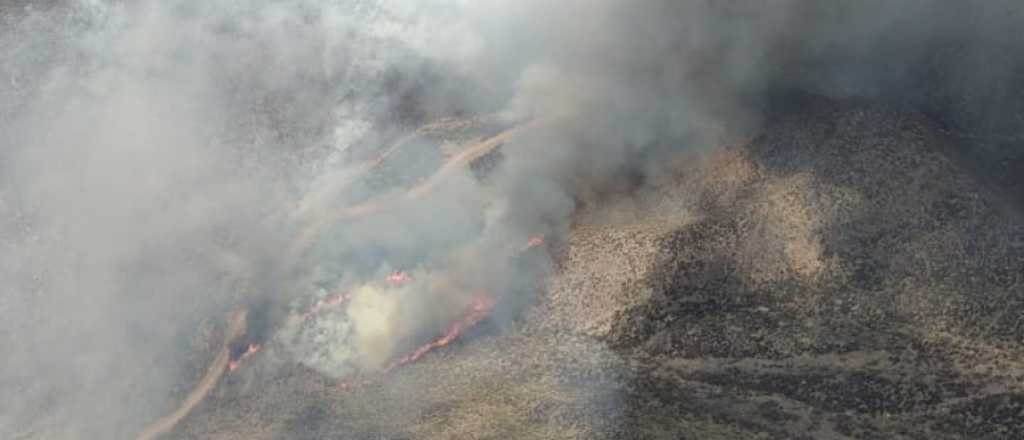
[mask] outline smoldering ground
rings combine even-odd
[[[271,304],[281,310],[315,297],[317,274],[335,270],[320,287],[367,280],[398,264],[451,268],[447,250],[462,249],[477,266],[460,270],[474,287],[502,291],[524,276],[503,272],[505,252],[534,234],[565,234],[577,199],[606,187],[616,188],[623,175],[643,176],[656,171],[659,155],[715,143],[722,133],[755,129],[773,89],[800,88],[837,97],[864,95],[928,111],[955,128],[985,136],[1020,136],[1022,45],[1015,36],[1024,14],[1014,1],[994,1],[971,5],[934,0],[840,4],[795,0],[749,2],[572,0],[567,2],[355,1],[128,2],[82,0],[39,4],[8,2],[2,5],[0,103],[3,252],[3,353],[0,434],[69,438],[125,437],[173,405],[190,334],[202,318],[217,318],[237,303]],[[289,221],[297,201],[327,190],[349,167],[434,117],[503,111],[512,119],[549,120],[504,147],[505,160],[485,186],[468,175],[457,176],[428,202],[400,207],[343,227],[325,236],[327,252],[313,253],[292,267],[280,257],[298,227]],[[444,318],[409,300],[380,333],[443,325]],[[359,270],[331,267],[331,256],[349,258]],[[319,207],[345,203],[343,194],[316,199]],[[1011,144],[1000,154],[1017,154]]]

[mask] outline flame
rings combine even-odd
[[[238,369],[246,359],[250,357],[260,351],[262,345],[255,343],[250,343],[248,346],[246,351],[240,355],[238,359],[230,361],[228,364],[228,371],[234,371]]]
[[[475,298],[466,314],[449,326],[445,334],[417,348],[411,352],[394,360],[383,368],[381,373],[385,374],[398,368],[416,361],[432,350],[446,346],[459,337],[469,329],[477,325],[487,317],[497,303],[496,299],[486,295],[482,295]],[[345,292],[319,302],[308,312],[302,318],[307,319],[325,307],[341,304],[351,299],[353,292]],[[337,387],[343,391],[349,390],[361,383],[368,383],[370,379],[357,377],[340,383]],[[543,236],[532,236],[520,250],[522,252],[545,244],[546,242]],[[404,283],[411,278],[406,272],[398,271],[387,277],[385,281],[396,284]]]
[[[320,300],[311,308],[301,316],[302,321],[306,321],[322,311],[325,308],[337,306],[351,300],[355,293],[351,291],[346,291],[334,294],[326,298]]]
[[[482,296],[475,299],[468,313],[460,319],[451,324],[446,333],[442,336],[418,348],[412,352],[392,362],[384,368],[384,373],[404,365],[414,362],[433,349],[445,346],[457,338],[468,329],[473,327],[486,318],[489,313],[493,308],[496,301],[488,297]]]
[[[401,271],[396,271],[391,275],[386,278],[386,282],[387,281],[394,284],[399,284],[407,282],[410,278],[407,272]]]
[[[315,315],[327,308],[335,307],[350,301],[354,295],[354,291],[342,291],[320,300],[306,312],[301,315],[301,321],[306,321],[310,319]],[[392,284],[401,284],[407,282],[410,278],[407,272],[401,271],[396,271],[387,277],[385,281]]]
[[[534,236],[529,239],[526,245],[523,249],[524,250],[543,245],[545,244],[545,239],[541,236]]]
[[[389,206],[392,202],[420,198],[427,194],[455,168],[466,165],[476,158],[481,157],[501,145],[518,132],[532,126],[540,125],[543,121],[532,121],[526,125],[520,126],[494,136],[468,148],[451,159],[433,176],[425,183],[408,191],[405,196],[381,201],[373,201],[354,207],[338,209],[317,215],[318,219],[306,225],[285,251],[288,262],[292,262],[315,242],[318,236],[336,223],[347,219],[356,218]],[[159,420],[140,435],[139,439],[150,439],[169,431],[197,405],[201,402],[219,380],[224,371],[224,363],[229,357],[229,350],[226,345],[201,383],[174,413]],[[490,299],[478,299],[466,316],[452,324],[444,336],[395,361],[390,368],[394,368],[414,361],[432,349],[446,345],[467,329],[482,321],[494,306],[494,301]],[[311,318],[322,309],[343,304],[352,298],[353,292],[341,292],[319,301],[306,313],[301,316],[303,321]],[[228,370],[233,371],[240,367],[242,361],[258,352],[261,348],[259,344],[249,344],[245,353],[236,360],[228,362]],[[543,237],[532,237],[521,251],[544,244]],[[397,272],[386,279],[392,282],[405,282],[409,276],[403,272]],[[339,385],[344,389],[350,388],[355,382],[348,381]],[[229,341],[239,336],[229,330]],[[244,324],[244,312],[240,321]]]
[[[446,346],[459,337],[467,330],[475,326],[485,319],[497,302],[492,298],[485,296],[480,296],[475,299],[466,315],[451,324],[445,334],[419,347],[413,351],[391,362],[382,369],[381,374],[386,374],[398,368],[416,361],[429,352],[435,349]],[[337,388],[343,392],[351,390],[357,386],[372,383],[372,378],[364,376],[348,379],[338,384]]]

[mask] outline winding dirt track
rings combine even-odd
[[[169,432],[197,406],[213,389],[227,369],[230,358],[230,346],[233,341],[245,334],[246,328],[246,310],[240,310],[230,315],[225,333],[225,338],[220,352],[208,368],[206,373],[202,379],[174,412],[158,420],[137,436],[137,440],[152,440]]]
[[[484,156],[502,145],[519,132],[535,125],[537,121],[509,129],[463,149],[452,157],[427,181],[399,195],[372,200],[355,206],[337,209],[314,215],[316,219],[302,228],[287,250],[285,262],[290,265],[314,243],[318,237],[339,222],[364,216],[410,201],[421,198],[433,191],[452,172],[463,167]],[[223,346],[202,379],[173,413],[159,419],[138,435],[137,440],[153,440],[172,431],[174,427],[198,406],[214,388],[227,370],[230,359],[230,344],[245,334],[247,310],[241,309],[229,317]],[[364,176],[377,165],[383,162],[390,151],[357,172],[352,181]]]
[[[406,192],[398,195],[376,199],[354,206],[330,210],[316,216],[316,219],[303,228],[289,247],[286,261],[292,261],[308,249],[322,233],[341,221],[362,217],[403,203],[421,198],[432,191],[455,170],[459,169],[484,156],[506,142],[516,134],[532,125],[528,124],[523,126],[510,129],[479,142],[461,151],[448,160],[433,176],[425,182],[412,188]]]

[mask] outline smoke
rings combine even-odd
[[[656,172],[661,155],[712,144],[728,133],[755,130],[778,89],[797,88],[836,97],[865,96],[925,110],[956,129],[994,136],[1019,136],[1024,105],[1020,93],[1022,8],[1010,0],[970,4],[932,0],[839,4],[794,0],[755,2],[574,0],[559,2],[482,0],[378,1],[248,0],[232,2],[80,1],[0,4],[0,130],[0,233],[1,341],[0,437],[29,434],[51,438],[115,438],[128,436],[176,404],[177,386],[188,372],[188,342],[201,320],[217,320],[239,302],[272,309],[254,331],[277,332],[290,308],[302,308],[338,288],[358,288],[399,267],[415,271],[414,283],[386,291],[364,286],[351,307],[319,321],[311,332],[285,331],[289,353],[330,375],[378,367],[422,335],[439,332],[477,294],[514,297],[500,313],[510,314],[529,301],[530,280],[550,270],[546,262],[526,270],[512,258],[531,235],[564,235],[579,202]],[[350,183],[368,158],[408,137],[417,125],[437,118],[493,112],[512,122],[529,118],[537,122],[503,147],[503,162],[484,183],[467,171],[458,171],[422,200],[405,202],[334,228],[294,262],[283,256],[303,222],[328,210],[392,193]],[[429,157],[398,170],[405,177],[430,175],[442,158]]]
[[[355,134],[324,131],[337,117],[359,126],[347,113],[384,118],[388,97],[371,90],[338,106],[336,100],[381,84],[388,68],[407,73],[417,69],[358,55],[351,59],[335,59],[334,51],[381,49],[391,30],[376,25],[360,28],[341,19],[359,19],[340,5],[327,9],[314,4],[159,2],[128,3],[82,1],[38,9],[28,5],[5,6],[4,60],[14,60],[4,79],[3,201],[4,215],[3,383],[6,391],[0,401],[0,435],[12,438],[24,433],[50,438],[118,438],[131,436],[144,424],[174,407],[183,374],[197,369],[189,363],[189,341],[202,319],[219,321],[232,305],[274,295],[288,281],[277,271],[291,231],[283,221],[292,196],[317,173],[317,161],[324,163]],[[356,38],[331,45],[331,32],[342,32],[350,27]],[[328,81],[338,75],[337,87]]]
[[[147,415],[167,409],[167,395],[186,367],[188,334],[205,317],[216,316],[238,297],[229,287],[244,280],[282,237],[270,220],[277,192],[259,173],[241,169],[234,152],[220,144],[225,116],[216,96],[216,84],[207,74],[211,60],[183,49],[204,44],[197,23],[169,21],[160,9],[83,3],[57,13],[69,28],[50,29],[60,35],[41,47],[16,55],[30,67],[34,57],[53,57],[47,70],[19,72],[10,82],[37,81],[34,88],[16,90],[27,99],[5,122],[4,199],[19,222],[4,231],[10,280],[4,284],[5,396],[0,402],[5,437],[15,436],[27,421],[38,436],[82,438],[125,436]],[[39,15],[47,12],[27,12],[19,32],[4,37],[33,39],[48,26]]]

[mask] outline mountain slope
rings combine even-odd
[[[1018,323],[1024,300],[1024,231],[1014,208],[945,154],[952,146],[937,125],[921,115],[897,111],[867,102],[831,102],[811,97],[771,117],[759,135],[742,145],[720,148],[703,157],[683,157],[636,191],[586,206],[577,215],[575,228],[555,252],[557,269],[531,308],[514,322],[479,330],[475,336],[391,374],[383,382],[347,390],[297,365],[254,370],[228,379],[201,410],[175,432],[180,438],[929,438],[1014,438],[1024,435],[1024,327]]]

